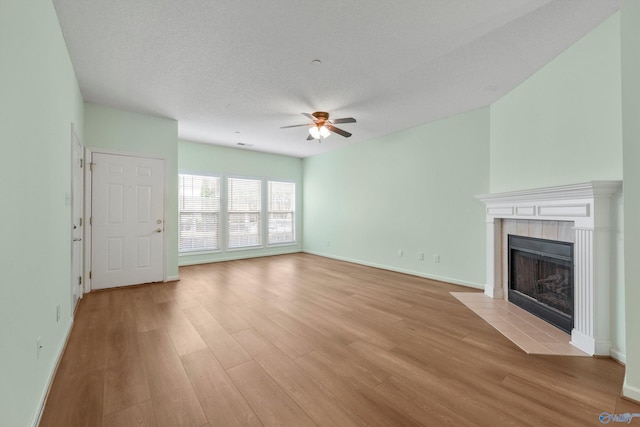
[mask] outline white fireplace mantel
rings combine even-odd
[[[487,263],[485,293],[494,298],[504,298],[501,269],[503,261],[502,251],[501,224],[503,219],[515,219],[553,221],[574,221],[574,326],[571,336],[571,344],[592,355],[609,355],[611,350],[610,331],[610,301],[611,263],[612,196],[622,191],[622,181],[592,181],[586,183],[475,196],[486,205],[487,233]]]

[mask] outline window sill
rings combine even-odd
[[[216,254],[223,253],[223,251],[218,249],[214,249],[216,250],[207,250],[197,251],[179,252],[178,256],[180,257],[184,257],[201,255]]]
[[[275,243],[269,244],[265,247],[268,248],[280,247],[293,246],[297,246],[298,244],[298,242],[294,242],[289,242]]]

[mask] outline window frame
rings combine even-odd
[[[224,188],[223,190],[224,177],[220,174],[206,173],[191,171],[181,170],[178,174],[178,256],[186,256],[202,254],[215,253],[224,252],[224,243],[222,238],[224,213],[223,204]],[[211,178],[217,178],[219,181],[220,192],[219,190],[218,212],[217,241],[217,248],[206,248],[181,251],[181,242],[180,229],[180,220],[183,210],[180,209],[180,176],[184,175]],[[205,211],[184,211],[187,212],[211,213]]]
[[[298,185],[296,180],[271,178],[268,177],[264,179],[264,185],[266,189],[265,194],[265,214],[266,218],[265,242],[267,247],[288,246],[297,244],[297,215]],[[293,184],[293,210],[289,211],[275,211],[278,212],[290,212],[292,216],[292,231],[291,231],[293,239],[289,241],[276,242],[272,243],[269,242],[269,215],[273,212],[270,210],[269,199],[269,182],[282,183],[286,183]]]
[[[264,234],[265,226],[264,228],[265,220],[264,210],[265,202],[264,197],[265,193],[264,188],[264,178],[256,176],[228,174],[224,179],[224,204],[225,220],[224,224],[225,246],[225,251],[229,252],[240,251],[255,249],[266,248],[266,243]],[[259,222],[259,229],[258,236],[260,240],[259,244],[254,245],[231,247],[229,243],[230,239],[230,234],[229,219],[231,212],[229,208],[230,204],[229,187],[229,180],[233,179],[258,181],[260,184],[260,211],[244,211],[244,213],[258,213]]]

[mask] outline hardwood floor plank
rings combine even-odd
[[[312,377],[324,386],[342,401],[343,405],[360,417],[370,425],[383,427],[394,426],[420,426],[419,422],[408,416],[379,394],[346,371],[334,369],[334,360],[318,352],[313,352],[299,358],[295,362],[300,366]]]
[[[233,367],[251,360],[251,357],[208,311],[202,306],[197,306],[185,310],[185,314],[222,366],[226,369]]]
[[[477,422],[471,422],[465,419],[464,415],[457,412],[448,405],[428,398],[424,399],[420,396],[417,396],[403,386],[402,381],[398,381],[395,377],[391,377],[383,383],[375,387],[375,391],[404,413],[409,415],[418,422],[424,425],[453,426],[465,426],[474,427],[478,425]]]
[[[159,304],[175,300],[176,282],[171,283],[158,283],[149,285],[149,292],[151,296],[154,303]]]
[[[424,390],[432,390],[443,384],[447,384],[447,392],[452,394],[448,399],[457,402],[465,402],[466,407],[473,408],[473,412],[467,413],[468,418],[474,413],[483,415],[479,418],[483,420],[490,419],[498,425],[518,423],[522,425],[540,425],[535,422],[530,422],[530,418],[524,419],[514,415],[517,408],[512,407],[508,413],[499,411],[499,407],[507,402],[495,397],[488,398],[487,388],[491,394],[504,395],[502,389],[493,385],[489,380],[496,380],[490,376],[486,376],[480,381],[467,382],[467,376],[460,372],[481,373],[483,368],[480,364],[473,369],[468,369],[462,365],[450,364],[444,369],[421,363],[418,359],[402,357],[403,355],[383,350],[364,342],[357,342],[350,345],[361,356],[389,370],[395,375],[402,378],[405,384]],[[511,403],[515,404],[517,398],[509,393],[506,397],[511,398]],[[481,388],[478,392],[472,393],[474,385]],[[505,374],[500,373],[498,379],[502,380]]]
[[[207,345],[187,317],[182,308],[176,301],[169,301],[158,304],[158,307],[162,322],[173,343],[176,350],[179,355],[184,355],[189,353],[207,348]]]
[[[252,330],[246,330],[235,334],[234,336],[256,361],[287,393],[306,413],[318,426],[365,426],[365,422],[342,406],[339,400],[327,389],[311,378],[288,357],[270,342]]]
[[[300,356],[314,350],[314,345],[304,337],[299,336],[289,333],[286,329],[282,328],[274,322],[261,314],[256,312],[249,308],[236,308],[235,311],[257,331],[283,352],[292,358]],[[239,336],[237,333],[235,337]]]
[[[108,320],[109,324],[114,324],[122,322],[135,325],[135,310],[131,296],[131,292],[127,289],[119,288],[109,292],[110,295],[108,309]]]
[[[279,311],[268,316],[268,318],[279,326],[297,337],[301,337],[311,342],[316,346],[334,346],[336,343],[323,334],[318,330],[282,311]]]
[[[208,419],[211,426],[229,427],[240,426],[262,426],[262,424],[226,372],[208,349],[186,355],[181,358],[182,362],[194,388],[199,401]]]
[[[640,414],[640,402],[631,401],[625,398],[618,398],[616,402],[615,413],[631,413]]]
[[[70,426],[89,427],[101,425],[103,416],[104,369],[71,373],[65,376],[63,381],[54,382],[47,405],[55,410],[44,411],[40,424],[41,427],[66,427]]]
[[[138,332],[143,332],[157,329],[163,326],[161,315],[158,311],[158,305],[153,301],[152,294],[150,290],[151,285],[144,285],[130,290],[133,298],[133,304],[135,311],[137,328]]]
[[[150,395],[143,362],[140,351],[140,347],[135,320],[127,322],[121,321],[110,325],[107,338],[106,366],[105,371],[104,414],[110,414],[143,402],[150,399]]]
[[[592,407],[576,400],[571,396],[562,394],[548,393],[544,386],[525,380],[513,375],[509,375],[502,383],[503,387],[508,391],[525,399],[529,402],[537,404],[538,411],[536,415],[546,415],[541,413],[543,410],[547,412],[546,416],[555,416],[557,421],[564,426],[574,426],[578,427],[591,424],[598,420],[599,414],[604,411],[613,413],[615,410],[615,401],[612,407],[603,402],[602,406]]]
[[[347,345],[329,339],[304,323],[283,313],[277,313],[268,317],[297,336],[304,336],[314,343],[320,352],[331,357],[335,360],[335,366],[349,371],[352,375],[371,387],[378,385],[391,375],[390,373],[353,354],[349,349]]]
[[[150,400],[148,400],[137,405],[129,407],[105,416],[101,427],[155,427],[157,424],[155,418],[153,407]]]
[[[377,321],[386,323],[387,324],[391,324],[403,320],[403,317],[392,313],[388,310],[378,308],[357,297],[359,295],[350,295],[349,300],[350,304],[354,307],[354,311]]]
[[[228,333],[232,334],[239,331],[250,328],[250,325],[223,303],[216,299],[211,297],[203,297],[200,302],[223,327]]]
[[[232,368],[227,371],[238,388],[266,427],[277,426],[294,426],[298,427],[315,426],[313,422],[305,413],[284,391],[256,362],[252,361]]]
[[[71,375],[83,372],[90,372],[100,369],[104,369],[106,361],[106,341],[108,325],[108,306],[109,294],[105,293],[86,296],[87,304],[79,309],[74,322],[83,326],[72,329],[65,351],[65,357],[61,361],[58,370],[58,375]]]
[[[595,408],[599,408],[614,410],[617,401],[617,397],[609,394],[598,389],[591,389],[586,393],[586,387],[575,381],[569,382],[561,381],[557,381],[558,377],[546,372],[543,369],[536,372],[527,372],[523,370],[522,371],[511,374],[521,380],[528,381],[533,384],[542,384],[546,394],[567,397],[577,405],[586,405]]]
[[[207,421],[182,364],[167,332],[163,328],[150,331],[139,333],[140,345],[153,406],[156,414],[156,420],[159,426],[199,426],[207,422]]]
[[[357,336],[341,327],[334,319],[330,319],[324,311],[304,301],[296,301],[293,303],[289,302],[285,303],[280,303],[276,306],[283,312],[315,329],[330,339],[345,343],[353,342],[357,340]]]

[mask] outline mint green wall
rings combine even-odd
[[[85,145],[95,151],[105,150],[161,157],[165,159],[166,173],[168,187],[167,192],[168,197],[166,202],[167,214],[165,229],[167,236],[167,275],[169,280],[178,278],[178,261],[177,252],[178,248],[177,229],[177,164],[178,124],[175,120],[128,112],[116,109],[89,103],[85,103]]]
[[[620,46],[620,14],[615,14],[509,93],[491,106],[491,192],[497,192],[584,182],[592,180],[622,179],[622,166]]]
[[[640,300],[640,232],[640,83],[640,2],[629,1],[624,3],[622,10],[622,105],[624,175],[624,191],[625,195],[624,216],[628,219],[625,225],[625,261],[626,331],[627,359],[624,395],[640,401],[640,334],[638,330],[640,323],[640,311],[638,307]]]
[[[180,256],[180,265],[186,265],[285,253],[299,252],[302,247],[302,161],[298,158],[262,153],[241,149],[229,148],[187,141],[179,141],[178,150],[179,154],[178,159],[179,171],[183,173],[194,173],[240,175],[290,180],[297,182],[296,190],[297,218],[297,241],[296,245],[237,251],[223,252]]]
[[[324,154],[304,159],[304,250],[309,252],[482,288],[485,280],[485,221],[484,206],[473,197],[489,191],[489,108],[483,108],[432,123],[405,130],[363,143],[349,146]],[[440,263],[433,263],[433,257],[440,254]],[[425,260],[418,260],[418,252],[424,252]],[[398,257],[398,250],[403,250],[403,257]]]
[[[2,153],[0,157],[0,237],[1,241],[0,266],[2,277],[0,284],[0,426],[27,426],[35,423],[58,358],[61,353],[71,322],[70,234],[71,210],[66,201],[66,194],[70,192],[71,122],[75,123],[77,132],[82,137],[83,111],[82,98],[51,0],[4,1],[0,2],[0,125]],[[43,347],[37,359],[36,341],[39,336]],[[61,307],[61,320],[56,322],[56,305]]]

